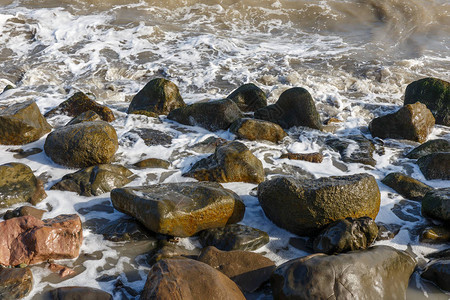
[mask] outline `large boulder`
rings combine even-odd
[[[71,286],[69,287],[61,287],[53,290],[49,292],[52,300],[109,300],[113,299],[112,295],[106,292],[99,289],[88,287]]]
[[[433,190],[433,188],[405,174],[398,172],[393,172],[395,173],[390,173],[381,181],[386,185],[392,188],[398,193],[407,199],[416,200],[421,200],[428,192]]]
[[[417,263],[407,253],[387,246],[376,246],[368,249],[335,255],[316,254],[292,260],[280,265],[272,276],[271,281],[274,299],[406,299],[406,291],[410,277]]]
[[[408,158],[413,159],[417,159],[423,156],[424,156],[438,152],[450,152],[450,141],[446,139],[433,139],[435,140],[430,140],[420,145],[409,152],[406,156]]]
[[[83,239],[81,221],[78,215],[60,215],[52,219],[40,220],[32,216],[28,216],[13,218],[0,223],[0,232],[4,233],[4,238],[0,239],[0,264],[8,266],[15,266],[23,263],[28,264],[35,264],[49,260],[74,258],[78,256]]]
[[[111,199],[114,207],[118,210],[136,218],[149,229],[155,232],[170,235],[184,237],[190,236],[204,229],[219,227],[238,222],[243,218],[245,207],[238,195],[217,183],[201,182],[177,183],[160,184],[143,187],[132,187],[113,189],[111,193]]]
[[[437,152],[429,155],[423,156],[417,160],[417,164],[422,172],[424,176],[427,180],[439,179],[446,180],[450,180],[450,152]]]
[[[20,202],[28,202],[34,205],[47,197],[47,195],[44,189],[43,184],[40,180],[36,178],[31,169],[27,165],[20,163],[7,163],[9,164],[0,165],[0,208],[4,208]]]
[[[241,86],[232,92],[227,98],[231,99],[237,104],[241,111],[246,112],[252,112],[263,107],[267,106],[267,98],[264,92],[258,87],[254,84],[250,83],[249,84],[245,84]]]
[[[322,126],[319,115],[316,109],[314,101],[307,89],[297,87],[286,90],[282,93],[276,103],[255,111],[255,118],[264,120],[279,124],[283,128],[287,129],[296,126],[304,126],[321,130]]]
[[[45,153],[55,162],[62,165],[75,168],[81,168],[101,164],[106,164],[110,162],[118,148],[118,140],[116,132],[114,128],[106,122],[102,121],[97,121],[93,122],[85,122],[59,128],[50,133],[47,137],[44,147]]]
[[[129,106],[127,113],[142,114],[150,116],[156,116],[161,114],[166,115],[171,111],[178,108],[186,106],[180,94],[177,85],[170,81],[162,78],[156,78],[147,83],[133,98]]]
[[[352,135],[347,137],[339,138],[328,138],[325,143],[334,150],[339,152],[342,160],[347,163],[360,163],[368,165],[375,166],[377,161],[373,157],[373,152],[375,151],[375,147],[373,143],[362,135]]]
[[[288,135],[286,133],[278,124],[267,121],[247,118],[243,118],[236,121],[232,124],[230,128],[230,132],[234,133],[239,139],[256,140],[266,140],[271,142],[276,143],[280,141]]]
[[[31,101],[28,101],[23,103],[14,104],[6,108],[0,109],[0,144],[9,145],[20,145],[33,142],[39,139],[44,135],[51,131],[51,127],[44,118],[35,102]]]
[[[446,222],[450,224],[450,187],[448,188],[444,188],[438,189],[428,192],[425,196],[422,201],[422,214],[426,216]]]
[[[236,103],[229,99],[223,99],[207,102],[194,103],[188,106],[176,109],[170,112],[168,116],[168,119],[172,120],[185,125],[195,126],[199,126],[211,131],[225,130],[228,129],[233,122],[242,117],[242,113]]]
[[[32,289],[33,285],[33,276],[31,270],[28,268],[4,268],[0,266],[0,299],[7,300],[21,299],[28,295]]]
[[[225,183],[228,182],[240,182],[259,183],[264,180],[264,171],[262,163],[245,145],[236,141],[231,142],[217,147],[215,153],[195,163],[189,171],[183,174],[183,176],[192,177],[200,181],[213,181]]]
[[[150,268],[149,274],[140,298],[141,300],[158,299],[178,299],[189,300],[206,299],[229,300],[245,300],[245,298],[237,285],[221,272],[204,263],[190,259],[162,259]]]
[[[329,224],[335,221],[349,217],[358,218],[367,216],[373,219],[377,216],[380,206],[380,192],[374,177],[368,174],[357,174],[346,176],[335,176],[309,180],[309,179],[300,180],[289,177],[280,177],[261,183],[258,187],[258,199],[267,217],[278,226],[296,234],[309,236],[317,234]]]
[[[433,130],[435,124],[435,120],[429,109],[423,104],[419,102],[406,105],[399,109],[397,112],[373,119],[369,125],[369,129],[373,137],[401,139],[406,139],[422,143],[426,141],[428,136]]]
[[[449,258],[445,259],[439,259],[431,261],[426,267],[421,276],[425,279],[431,281],[443,290],[450,292],[450,259]]]
[[[415,103],[415,102],[419,101],[427,106],[431,111],[435,117],[437,125],[438,124],[450,126],[450,83],[446,81],[435,78],[423,78],[408,85],[405,91],[404,105]]]

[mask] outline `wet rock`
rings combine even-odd
[[[54,300],[81,300],[79,299],[88,300],[111,300],[114,298],[110,294],[104,291],[97,289],[89,287],[83,287],[74,286],[70,287],[63,287],[55,289],[50,292],[51,298]]]
[[[450,141],[449,141],[445,139],[434,139],[436,140],[431,140],[426,142],[415,148],[405,156],[408,158],[413,159],[417,159],[424,156],[438,152],[450,152]]]
[[[368,174],[354,174],[356,175],[326,177],[314,180],[299,180],[289,177],[281,177],[263,182],[258,187],[258,199],[267,217],[278,226],[298,235],[312,236],[318,233],[326,226],[334,221],[350,217],[358,218],[367,216],[375,220],[380,206],[380,192],[374,177]]]
[[[214,247],[207,247],[202,250],[202,252],[198,258],[199,261],[205,263],[229,277],[232,280],[245,292],[253,292],[257,289],[264,283],[268,281],[276,267],[273,261],[259,254],[251,252],[238,250],[226,252],[227,251],[221,251]]]
[[[65,266],[53,263],[50,263],[48,266],[49,270],[53,272],[54,273],[56,273],[62,278],[76,274],[76,272],[72,269]]]
[[[155,114],[156,116],[161,114],[166,115],[171,111],[178,108],[186,106],[180,94],[177,86],[171,81],[161,78],[156,78],[147,83],[133,98],[129,106],[127,113],[129,114],[133,113],[144,114],[147,112]]]
[[[319,252],[329,254],[339,253],[364,249],[368,248],[375,240],[378,234],[378,228],[375,222],[371,218],[365,217],[356,219],[348,218],[344,220],[340,220],[332,223],[315,238],[313,242],[313,248],[315,252]]]
[[[59,128],[50,133],[47,137],[44,147],[45,153],[56,163],[66,166],[76,168],[81,168],[101,164],[106,164],[110,162],[118,148],[118,141],[115,129],[107,123],[102,121],[96,121],[94,122],[85,122]]]
[[[77,116],[67,123],[66,126],[68,126],[76,124],[85,122],[100,121],[102,120],[100,116],[95,112],[91,110],[87,111],[86,111]]]
[[[121,165],[109,164],[103,164],[99,165],[88,167],[74,173],[67,174],[57,183],[51,187],[51,190],[71,191],[83,196],[97,196],[111,191],[112,189],[121,187],[131,182],[134,174],[129,170]]]
[[[405,91],[404,105],[415,103],[417,100],[426,105],[428,109],[432,112],[436,120],[436,123],[443,125],[450,126],[450,83],[446,81],[435,78],[423,78],[408,85]]]
[[[172,120],[185,125],[195,126],[199,126],[211,131],[225,130],[229,128],[232,123],[242,117],[242,113],[239,109],[235,102],[229,99],[224,99],[206,102],[195,103],[185,107],[179,108],[170,112],[168,116],[168,119]]]
[[[387,240],[393,239],[398,233],[400,230],[401,226],[396,224],[389,224],[379,223],[377,224],[378,228],[378,232],[376,240],[378,241]]]
[[[8,84],[8,85],[5,86],[2,92],[3,93],[9,90],[14,89],[14,87],[13,86]]]
[[[47,197],[42,182],[35,177],[31,169],[27,165],[19,163],[9,163],[7,164],[0,165],[0,208],[4,208],[20,202],[28,202],[34,205]]]
[[[155,234],[148,230],[140,223],[136,221],[136,219],[127,216],[122,218],[115,220],[110,221],[105,224],[99,228],[94,230],[98,234],[102,234],[106,240],[108,240],[116,242],[131,241],[154,240],[156,246]]]
[[[238,224],[233,224],[223,227],[209,229],[199,232],[199,240],[203,247],[209,246],[213,246],[221,250],[227,251],[236,250],[244,250],[253,251],[263,246],[269,242],[269,235],[265,232],[255,228]]]
[[[143,291],[140,298],[141,300],[154,299],[181,299],[185,300],[208,299],[234,299],[245,299],[238,286],[225,275],[206,264],[201,262],[189,259],[164,259],[153,265],[150,271]]]
[[[221,145],[226,144],[227,140],[221,138],[213,137],[215,136],[211,136],[206,139],[187,148],[189,149],[196,152],[201,153],[211,153],[215,152],[216,148]]]
[[[321,130],[322,126],[319,115],[316,109],[314,101],[308,90],[297,87],[289,89],[282,93],[276,103],[260,109],[256,111],[254,115],[256,119],[260,119],[279,124],[283,128],[287,129],[296,126],[304,126],[316,129]]]
[[[3,218],[6,220],[17,217],[28,216],[32,216],[40,220],[41,220],[43,215],[46,211],[35,208],[31,206],[23,206],[13,210],[8,210],[5,214]]]
[[[425,196],[422,202],[422,214],[426,216],[446,222],[450,223],[450,188],[440,188],[442,189],[437,189],[433,191],[428,192]]]
[[[23,149],[9,149],[6,151],[14,152],[18,154],[14,154],[13,157],[19,159],[27,158],[28,157],[42,152],[42,149],[38,148],[33,148],[25,150]]]
[[[150,158],[138,162],[134,164],[133,165],[139,168],[159,168],[168,169],[170,166],[170,162],[169,162],[165,160],[154,158]]]
[[[51,131],[51,127],[44,118],[35,102],[31,101],[28,101],[23,103],[14,104],[6,108],[0,109],[0,144],[7,145],[21,145],[33,142],[39,139],[46,134]]]
[[[295,160],[301,160],[309,162],[317,163],[321,163],[323,160],[323,156],[321,153],[315,152],[317,153],[286,153],[281,155],[280,158],[281,159],[288,158],[286,159]]]
[[[30,216],[19,217],[0,222],[0,232],[4,232],[7,238],[0,240],[0,264],[15,266],[24,263],[28,265],[38,263],[52,259],[59,259],[74,258],[78,256],[82,241],[82,228],[80,218],[76,215],[61,215],[51,219],[40,220]]]
[[[414,270],[416,263],[407,253],[387,246],[376,246],[369,249],[329,256],[322,254],[316,254],[292,260],[280,265],[272,276],[271,281],[274,299],[406,299],[406,291],[409,279]]]
[[[433,188],[409,176],[399,172],[390,173],[381,181],[386,185],[392,188],[398,193],[407,199],[416,200],[422,200],[426,193],[433,190]]]
[[[439,152],[424,156],[418,159],[417,163],[420,169],[427,180],[439,179],[446,180],[450,180],[450,152]]]
[[[158,247],[151,255],[149,259],[149,264],[152,265],[163,259],[180,259],[187,258],[196,259],[200,253],[200,249],[196,248],[189,250],[175,242],[163,240],[158,240]]]
[[[434,260],[429,264],[421,275],[425,279],[431,281],[443,290],[450,292],[450,259],[441,259],[439,260]]]
[[[188,172],[183,174],[183,176],[192,177],[200,181],[233,182],[241,182],[258,183],[264,181],[264,173],[263,166],[260,160],[254,156],[250,150],[243,144],[236,141],[231,142],[217,147],[215,153],[208,157],[196,162]]]
[[[421,143],[425,142],[428,136],[433,130],[435,123],[434,117],[428,108],[423,104],[419,102],[406,105],[399,109],[397,112],[373,119],[369,125],[369,129],[373,137],[401,139],[405,139],[415,141]]]
[[[362,135],[353,135],[342,138],[331,138],[326,140],[326,144],[334,150],[339,152],[341,156],[342,161],[349,163],[360,163],[368,165],[375,166],[376,162],[373,156],[373,152],[375,151],[375,147],[373,143]]]
[[[157,130],[146,128],[138,128],[132,130],[127,133],[130,134],[136,134],[141,138],[143,139],[144,143],[148,146],[152,146],[161,145],[166,146],[171,144],[172,142],[172,136],[163,132]]]
[[[239,139],[256,140],[266,140],[271,142],[276,143],[280,141],[287,136],[286,132],[277,124],[268,121],[251,119],[247,118],[243,118],[236,121],[232,124],[230,128],[230,132],[234,133]]]
[[[450,259],[450,248],[440,251],[434,252],[433,252],[425,256],[427,258],[446,259]]]
[[[424,229],[419,238],[420,242],[427,243],[445,243],[450,242],[450,229],[440,226],[432,226],[434,227],[429,227]]]
[[[0,298],[6,300],[22,299],[29,294],[32,289],[33,285],[33,278],[31,270],[28,268],[4,268],[0,266]]]
[[[201,182],[177,183],[160,184],[143,187],[118,188],[111,191],[111,200],[116,209],[136,218],[149,229],[155,232],[170,235],[183,237],[190,236],[204,229],[219,227],[238,222],[243,218],[245,207],[237,194],[224,188],[218,183]]]
[[[246,112],[251,112],[255,111],[260,108],[267,106],[267,98],[264,92],[258,87],[254,84],[250,83],[249,84],[245,84],[241,86],[235,90],[227,97],[235,102],[238,106],[241,111]]]
[[[99,115],[103,121],[110,122],[115,120],[113,112],[107,106],[101,105],[95,101],[91,99],[85,94],[82,92],[77,92],[68,99],[60,104],[59,106],[51,110],[45,114],[45,117],[51,117],[60,114],[64,114],[72,117],[76,117],[85,112],[89,111],[89,110],[93,111]]]

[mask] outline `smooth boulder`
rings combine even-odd
[[[416,162],[422,172],[424,176],[427,180],[439,179],[444,180],[450,180],[450,152],[437,152],[432,154],[427,155],[420,158]]]
[[[437,285],[437,286],[443,290],[450,292],[450,259],[438,259],[430,262],[420,276],[425,279],[431,281]]]
[[[0,265],[0,299],[7,300],[21,299],[28,295],[32,289],[33,285],[33,276],[31,270],[28,268],[4,268]]]
[[[433,190],[433,188],[405,174],[398,172],[393,172],[395,173],[390,173],[381,181],[386,185],[392,188],[398,193],[407,199],[416,200],[421,200],[428,192]]]
[[[246,112],[253,112],[258,109],[267,106],[267,98],[264,92],[258,87],[255,84],[249,83],[241,86],[235,90],[227,97],[235,102],[238,106],[241,111]]]
[[[257,141],[264,140],[272,142],[277,143],[287,136],[286,132],[281,128],[278,124],[267,121],[247,118],[243,118],[236,121],[232,124],[230,128],[230,132],[234,133],[238,139],[245,139],[253,141]]]
[[[446,222],[450,224],[450,188],[441,188],[428,192],[425,196],[422,201],[422,214],[426,216]]]

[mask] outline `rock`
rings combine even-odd
[[[80,217],[76,215],[60,215],[51,219],[47,219],[42,221],[31,216],[19,217],[0,222],[0,232],[4,232],[6,237],[0,241],[0,264],[15,266],[24,263],[28,265],[35,264],[52,259],[64,259],[77,257],[82,243],[82,229]]]
[[[184,237],[190,236],[204,229],[220,227],[238,222],[243,218],[245,207],[237,194],[224,188],[219,183],[199,182],[189,182],[185,183],[176,183],[160,184],[143,187],[118,188],[111,191],[111,199],[114,207],[118,210],[134,217],[149,229],[155,232],[170,235]]]
[[[221,138],[213,137],[215,136],[211,136],[200,142],[188,147],[191,150],[200,153],[211,153],[215,152],[216,148],[228,142],[227,141],[227,140]]]
[[[233,182],[261,183],[264,179],[264,173],[263,166],[260,160],[254,156],[250,150],[243,144],[236,141],[231,142],[217,147],[215,153],[195,163],[189,171],[182,176],[192,177],[200,181]]]
[[[314,101],[308,91],[303,88],[296,87],[287,90],[281,94],[277,102],[274,104],[257,110],[254,115],[256,119],[260,119],[279,124],[283,128],[287,129],[296,126],[306,126],[315,129],[322,130],[322,126],[319,115],[316,109]]]
[[[450,152],[439,152],[424,156],[418,159],[417,163],[420,169],[427,180],[439,179],[446,180],[450,180]]]
[[[76,272],[72,269],[65,266],[59,265],[54,263],[50,263],[48,266],[49,270],[53,272],[54,273],[56,273],[62,278],[76,274]]]
[[[68,126],[76,124],[85,122],[100,121],[102,120],[100,116],[95,112],[91,110],[87,111],[86,111],[77,116],[67,123],[66,126]]]
[[[242,117],[242,114],[235,102],[229,99],[224,99],[215,101],[195,103],[185,107],[179,108],[170,112],[167,118],[169,119],[185,125],[195,126],[199,126],[211,131],[226,130],[229,128],[232,123]]]
[[[23,206],[13,210],[8,210],[5,214],[3,218],[6,220],[17,217],[28,216],[32,216],[40,220],[41,220],[43,215],[46,211],[35,208],[31,206]]]
[[[56,300],[82,300],[80,299],[87,300],[111,300],[114,298],[110,294],[104,291],[95,288],[87,287],[83,287],[74,286],[70,287],[62,287],[55,289],[50,292],[51,299]]]
[[[258,187],[258,199],[267,217],[278,226],[300,236],[309,236],[317,234],[329,224],[340,219],[351,218],[369,217],[375,220],[380,207],[380,192],[374,177],[368,174],[354,174],[356,175],[326,177],[310,180],[298,180],[291,177],[280,177],[261,183]]]
[[[169,162],[165,160],[154,158],[150,158],[138,162],[134,164],[133,165],[139,168],[159,168],[168,169],[170,166],[170,162]]]
[[[136,221],[136,219],[126,216],[119,219],[110,221],[99,228],[95,228],[95,233],[103,235],[106,240],[117,242],[129,241],[154,240],[156,245],[156,239],[154,239],[155,234],[148,230],[140,223]]]
[[[14,87],[13,86],[8,84],[8,85],[5,86],[2,92],[3,93],[4,93],[9,90],[14,89]]]
[[[443,188],[434,190],[427,193],[424,198],[422,202],[422,214],[426,216],[446,222],[450,223],[450,187],[448,188]]]
[[[414,270],[416,263],[407,253],[387,246],[376,246],[369,249],[329,256],[322,254],[316,254],[291,260],[278,267],[272,276],[271,281],[274,299],[406,299],[406,291],[410,276]]]
[[[440,289],[450,292],[450,259],[444,259],[440,260],[434,260],[429,264],[421,275],[425,279],[431,281],[437,285]]]
[[[423,156],[424,156],[438,152],[450,152],[450,141],[449,141],[445,139],[434,139],[436,140],[431,140],[426,142],[415,148],[405,156],[408,158],[413,159],[417,159]]]
[[[45,153],[56,163],[66,166],[76,168],[82,168],[102,164],[106,164],[110,162],[118,148],[118,141],[115,129],[110,125],[103,121],[96,121],[94,122],[85,122],[59,128],[50,133],[47,137],[44,147]]]
[[[0,266],[0,299],[7,300],[21,299],[28,295],[32,289],[33,285],[33,278],[31,270],[28,268],[4,268]]]
[[[301,160],[309,162],[317,163],[321,163],[323,160],[323,156],[321,153],[315,152],[317,153],[286,153],[281,155],[280,158],[280,159],[284,159],[286,158],[292,160]]]
[[[230,132],[234,133],[239,139],[256,140],[266,140],[271,142],[276,143],[280,142],[283,138],[287,136],[286,132],[277,124],[268,121],[251,119],[249,118],[244,118],[236,121],[232,124],[230,128]]]
[[[423,78],[408,85],[405,91],[404,105],[415,103],[417,100],[426,105],[428,109],[432,112],[436,120],[436,123],[441,125],[450,126],[450,83],[446,81],[435,78]]]
[[[172,142],[172,136],[163,132],[157,130],[146,128],[139,128],[131,130],[127,133],[130,134],[136,134],[141,138],[142,138],[146,146],[154,146],[161,145],[166,146],[171,144]]]
[[[163,259],[180,259],[187,258],[196,259],[200,253],[200,249],[196,248],[189,250],[182,246],[170,241],[162,240],[158,240],[158,247],[151,255],[149,260],[149,264],[152,265]]]
[[[332,223],[315,238],[313,242],[313,248],[315,252],[319,252],[329,254],[339,253],[357,250],[366,249],[376,240],[378,233],[378,228],[375,222],[371,218],[365,217],[356,219],[348,218],[344,220],[340,220]]]
[[[207,299],[230,300],[245,299],[238,286],[225,275],[206,264],[201,262],[189,259],[164,259],[153,265],[150,271],[143,291],[140,298],[141,300],[154,299],[181,299],[186,300]]]
[[[238,106],[241,111],[246,112],[252,112],[264,107],[267,106],[267,98],[264,92],[258,87],[254,84],[250,83],[249,84],[245,84],[241,86],[232,92],[227,98],[233,100]]]
[[[221,250],[227,251],[236,250],[243,250],[252,251],[260,248],[269,242],[269,235],[265,232],[255,228],[238,224],[231,224],[224,227],[203,230],[199,234],[199,241],[203,247],[209,246],[213,246]]]
[[[33,148],[25,150],[23,149],[9,149],[6,151],[14,152],[18,154],[14,154],[13,157],[19,159],[27,158],[28,157],[42,152],[42,149],[38,148]]]
[[[51,190],[71,191],[83,196],[97,196],[111,191],[112,189],[121,187],[131,182],[134,174],[129,170],[121,165],[109,164],[102,164],[94,166],[88,167],[76,172],[65,175],[61,180],[51,187]]]
[[[142,112],[147,112],[156,114],[156,116],[161,114],[166,115],[173,110],[182,107],[186,106],[180,94],[177,86],[171,81],[161,78],[156,78],[147,83],[133,98],[130,104],[127,112],[128,114],[135,113],[142,114]]]
[[[387,175],[381,182],[392,188],[398,193],[407,199],[416,200],[422,200],[426,193],[433,190],[433,188],[409,176],[399,172],[395,172]]]
[[[433,252],[424,256],[427,258],[433,258],[442,259],[440,258],[446,259],[450,259],[450,248],[448,248],[441,251]]]
[[[326,144],[334,150],[339,152],[342,160],[347,163],[360,163],[368,165],[375,166],[377,161],[373,157],[373,152],[375,151],[375,147],[373,143],[362,135],[352,135],[344,138],[330,138],[326,140]]]
[[[26,101],[28,102],[14,104],[6,108],[0,110],[0,144],[9,145],[21,145],[33,142],[39,139],[46,134],[51,131],[51,127],[44,118],[35,102],[31,101]]]
[[[221,251],[214,247],[207,247],[202,250],[202,252],[198,258],[199,261],[205,263],[229,277],[232,280],[245,292],[253,292],[258,289],[261,285],[269,280],[276,267],[274,262],[260,254],[240,250],[225,252],[226,251]]]
[[[415,141],[421,143],[425,142],[428,136],[433,130],[435,124],[435,120],[429,109],[423,104],[419,102],[406,105],[399,109],[397,112],[373,119],[369,125],[369,129],[373,137],[401,139],[405,139]]]
[[[6,164],[0,165],[0,208],[5,208],[17,203],[24,202],[28,202],[34,205],[47,197],[42,182],[35,177],[31,169],[27,165],[20,163],[10,163]]]
[[[401,228],[401,225],[395,224],[385,224],[381,222],[377,224],[378,228],[378,232],[376,240],[379,241],[388,240],[392,239],[397,235]]]
[[[419,241],[423,243],[429,243],[433,244],[440,243],[446,243],[450,242],[450,229],[440,226],[432,226],[434,227],[429,227],[424,229],[419,238]]]

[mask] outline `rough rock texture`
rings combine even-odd
[[[321,163],[323,160],[323,156],[321,153],[315,152],[317,153],[286,153],[281,155],[280,158],[281,159],[288,158],[286,159],[295,160],[301,160],[309,162],[317,163]]]
[[[417,159],[423,156],[424,156],[438,152],[450,152],[450,141],[449,141],[445,139],[434,139],[436,140],[431,140],[426,142],[415,148],[406,155],[407,158],[413,159]]]
[[[55,162],[61,165],[76,168],[81,168],[101,164],[106,164],[110,162],[118,148],[118,141],[115,129],[110,125],[103,121],[96,121],[94,122],[85,122],[59,128],[50,133],[47,137],[44,147],[45,153]]]
[[[427,180],[439,179],[446,180],[450,180],[450,152],[439,152],[424,156],[418,159],[417,163],[420,169]]]
[[[234,133],[239,139],[256,140],[266,140],[271,142],[276,143],[280,141],[287,136],[286,132],[277,124],[268,121],[252,119],[248,118],[244,118],[236,121],[232,124],[230,128],[230,132]]]
[[[135,113],[142,114],[142,112],[147,112],[154,113],[157,115],[161,114],[166,115],[171,111],[178,108],[186,106],[180,94],[177,86],[171,81],[161,78],[156,78],[147,83],[133,98],[129,106],[127,113]]]
[[[52,190],[71,191],[83,196],[97,196],[111,191],[112,189],[121,187],[129,183],[133,180],[133,173],[129,170],[121,165],[109,164],[102,164],[99,165],[88,167],[76,172],[65,175],[61,180],[51,187]]]
[[[50,291],[51,299],[56,300],[111,300],[114,298],[110,294],[104,291],[97,289],[89,287],[82,287],[75,286],[71,287],[63,287]]]
[[[84,112],[74,118],[65,125],[67,126],[85,122],[100,121],[102,120],[100,116],[95,112],[91,110]]]
[[[238,195],[231,191],[223,188],[220,184],[205,182],[176,183],[160,184],[143,187],[118,188],[111,191],[111,200],[116,209],[136,218],[150,230],[159,233],[183,237],[190,236],[204,229],[219,227],[238,222],[243,218],[245,207]]]
[[[260,108],[267,106],[267,98],[264,92],[258,87],[254,84],[250,83],[249,84],[245,84],[241,86],[235,90],[227,97],[235,102],[238,106],[241,111],[246,112],[252,112]]]
[[[376,240],[378,233],[378,228],[376,223],[370,218],[366,217],[355,219],[349,218],[337,221],[331,224],[316,237],[313,242],[313,247],[314,251],[329,254],[339,253],[369,248],[368,247]]]
[[[430,280],[443,290],[450,292],[450,259],[437,259],[439,260],[434,260],[430,263],[429,263],[424,271],[421,275],[424,279]]]
[[[236,103],[229,99],[224,99],[215,101],[195,103],[172,111],[168,114],[168,119],[172,120],[185,125],[195,126],[199,126],[211,131],[224,130],[228,129],[233,122],[242,117],[242,113]]]
[[[45,117],[49,117],[60,114],[65,114],[69,116],[76,117],[82,113],[86,112],[90,110],[93,111],[99,115],[103,121],[110,122],[115,120],[113,112],[106,106],[98,104],[96,101],[90,99],[87,95],[82,92],[77,92],[68,99],[60,104],[59,106],[51,110],[45,114]]]
[[[416,200],[420,200],[424,197],[426,193],[433,190],[433,188],[409,176],[399,172],[395,172],[387,175],[381,182],[392,188],[398,193],[407,199]]]
[[[422,214],[426,216],[446,222],[450,223],[450,187],[448,188],[443,188],[428,192],[423,199],[422,204]]]
[[[243,291],[252,292],[259,288],[264,283],[269,280],[276,267],[274,262],[260,254],[244,251],[237,250],[235,251],[221,251],[214,247],[207,247],[202,250],[202,252],[198,258],[198,260],[209,265],[227,276],[237,284]]]
[[[222,227],[204,230],[199,233],[199,240],[203,247],[209,246],[213,246],[221,250],[227,251],[234,250],[244,250],[253,251],[263,246],[269,242],[269,235],[265,232],[255,228],[239,224],[231,224],[224,227]]]
[[[406,105],[399,109],[397,112],[373,119],[369,125],[369,129],[373,137],[401,139],[405,139],[415,141],[422,143],[426,141],[428,136],[433,130],[435,124],[435,120],[429,109],[423,104],[419,102]]]
[[[330,256],[320,254],[316,254],[292,260],[280,265],[272,276],[271,281],[274,299],[405,299],[409,278],[414,270],[416,263],[407,253],[387,246],[377,246],[368,249]]]
[[[150,158],[143,160],[136,163],[133,165],[139,168],[159,168],[168,169],[170,166],[170,162],[169,162],[165,160],[154,158]]]
[[[51,127],[44,118],[35,102],[31,101],[28,101],[23,103],[14,104],[6,108],[0,109],[0,144],[9,145],[20,145],[33,142],[39,139],[44,135],[51,131]]]
[[[380,205],[380,192],[374,177],[368,174],[354,174],[356,175],[326,177],[314,180],[298,180],[291,177],[281,177],[263,182],[258,187],[258,199],[267,217],[278,226],[299,235],[315,235],[326,226],[335,221],[349,217],[358,218],[367,216],[373,219],[377,216]]]
[[[0,240],[0,264],[15,266],[23,263],[28,264],[34,264],[53,259],[57,259],[74,258],[78,256],[82,241],[82,226],[81,221],[78,215],[60,215],[60,216],[42,221],[31,216],[19,217],[0,222],[0,232],[5,233],[5,238]]]
[[[183,176],[192,177],[200,181],[233,182],[240,182],[259,183],[264,180],[264,173],[263,166],[260,160],[254,156],[250,150],[243,144],[236,141],[231,142],[217,147],[215,153],[208,157],[196,162],[188,172],[183,174]]]
[[[445,243],[450,242],[450,229],[447,228],[443,226],[431,226],[433,227],[428,227],[423,230],[419,237],[419,241],[423,243],[432,243],[430,244]]]
[[[94,232],[98,234],[102,234],[106,240],[117,242],[130,241],[139,241],[144,240],[149,241],[154,239],[155,234],[146,228],[134,218],[127,216],[125,216],[119,219],[110,221],[102,226],[94,229]]]
[[[144,143],[148,146],[152,146],[161,145],[166,146],[171,144],[172,142],[172,136],[163,132],[156,130],[148,128],[137,128],[128,132],[127,134],[136,134],[141,138],[143,139]]]
[[[282,93],[276,103],[260,109],[256,111],[254,115],[256,119],[260,119],[279,124],[282,128],[290,128],[294,126],[304,126],[321,130],[322,126],[319,115],[316,109],[314,101],[308,90],[297,87],[289,89]]]
[[[450,83],[446,81],[435,78],[423,78],[408,85],[405,91],[404,105],[411,104],[419,101],[427,106],[431,111],[435,117],[437,125],[438,124],[450,126]]]
[[[27,165],[19,163],[7,163],[9,164],[0,165],[0,208],[4,208],[20,202],[29,202],[34,205],[47,197],[42,182],[35,177],[31,169]]]
[[[3,218],[6,220],[17,217],[28,216],[32,216],[38,219],[42,219],[43,214],[47,211],[41,210],[33,207],[31,206],[23,206],[13,210],[8,210],[5,214]]]
[[[373,143],[362,135],[352,135],[344,138],[330,138],[326,140],[326,144],[334,150],[339,152],[341,156],[342,161],[349,163],[360,163],[368,165],[375,166],[377,161],[373,157],[373,152],[375,151],[375,147]]]
[[[0,265],[0,299],[7,300],[11,300],[20,299],[28,295],[31,290],[33,286],[33,278],[31,270],[28,268],[2,268]]]
[[[166,259],[172,258],[177,259],[183,259],[185,258],[196,259],[200,253],[200,249],[198,248],[191,249],[187,249],[183,246],[177,243],[170,240],[158,240],[157,246],[155,250],[151,252],[151,256],[150,256],[148,261],[151,266],[161,260]]]
[[[229,300],[246,300],[238,286],[225,275],[206,264],[201,262],[189,259],[164,259],[155,264],[150,270],[145,286],[140,298],[141,300],[156,299],[178,299],[189,300],[206,299]]]
[[[188,149],[199,153],[211,153],[215,152],[216,148],[221,145],[227,143],[227,140],[221,138],[213,137],[215,136],[211,136],[200,142],[188,147]]]
[[[75,275],[76,273],[74,270],[65,266],[53,263],[51,263],[48,265],[48,269],[54,273],[56,273],[58,274],[60,278],[66,278],[64,277]]]

